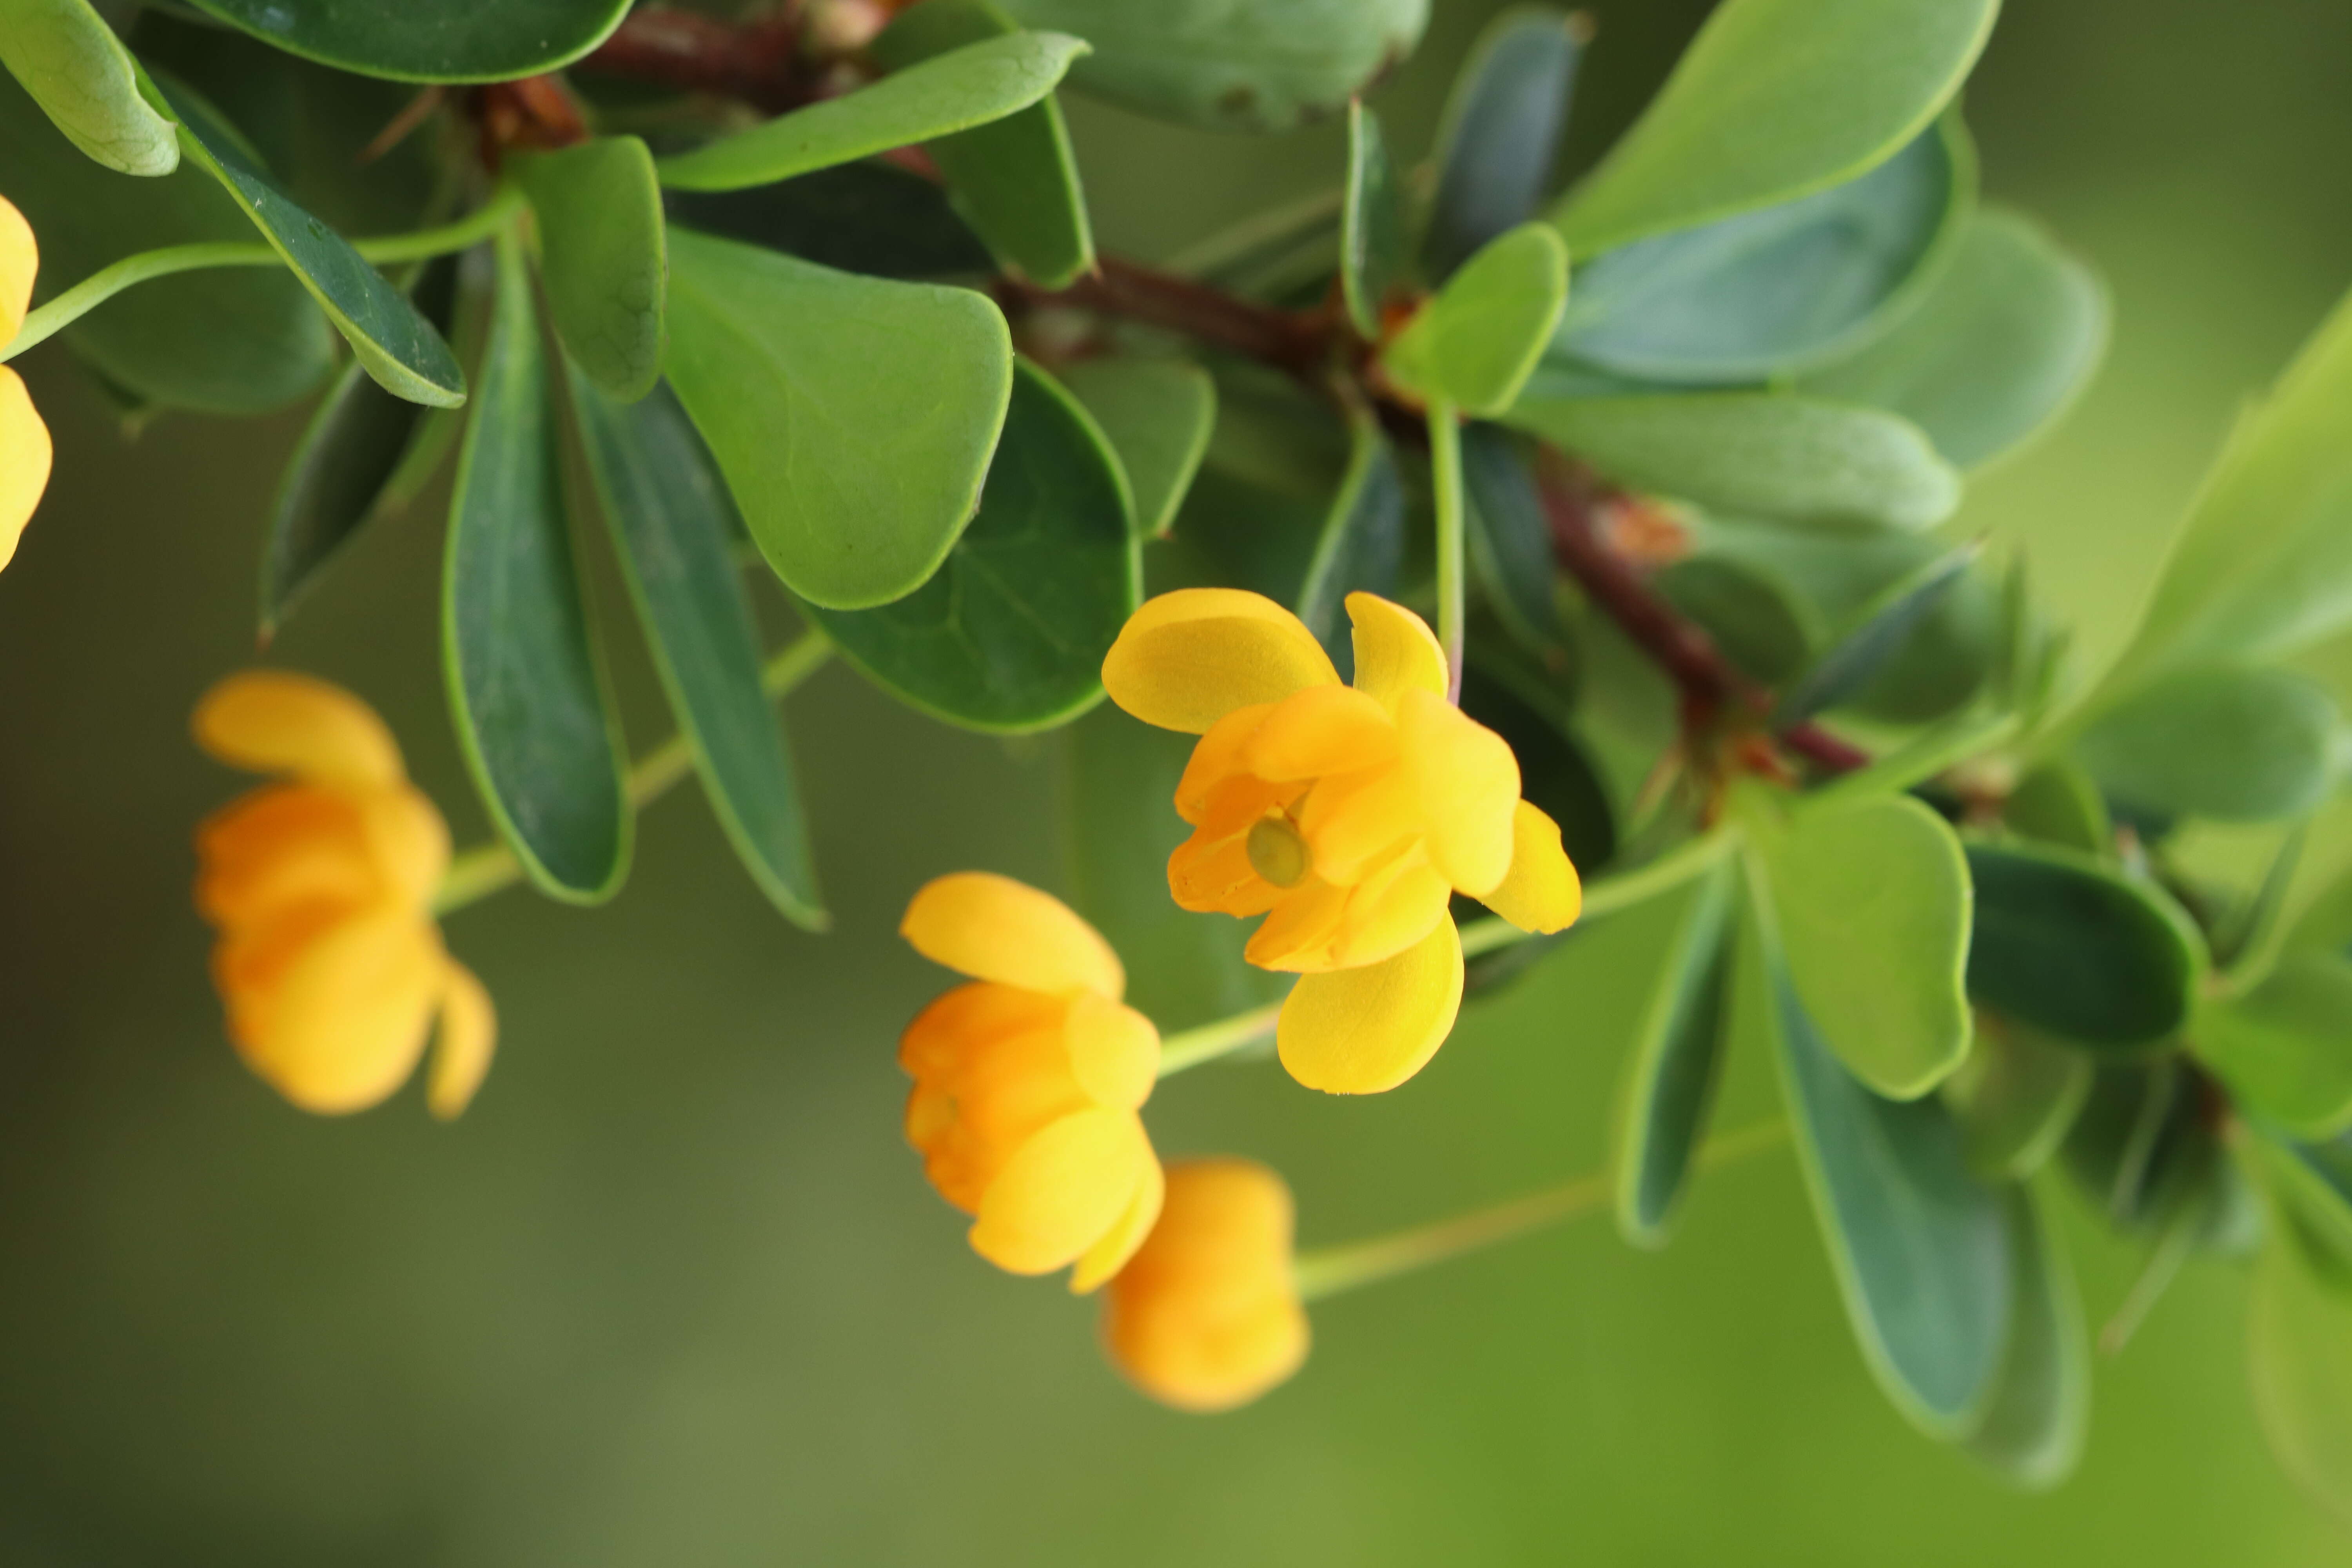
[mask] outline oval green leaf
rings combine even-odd
[[[993,258],[951,206],[947,194],[937,182],[877,160],[825,169],[782,183],[723,193],[669,192],[666,203],[672,220],[688,228],[781,251],[835,269],[898,279],[936,279],[957,275],[985,275],[994,269]]]
[[[1011,391],[1013,356],[1008,328],[992,302],[971,290],[864,278],[811,265],[773,252],[673,229],[667,374],[717,458],[762,555],[786,585],[807,601],[829,608],[863,608],[906,596],[933,574],[977,508]]]
[[[1891,156],[1928,125],[1955,94],[1989,37],[1999,0],[1726,0],[1705,25],[1656,98],[1594,173],[1571,190],[1553,217],[1579,256],[1790,199],[1853,179]]]
[[[1511,435],[1496,426],[1473,422],[1461,432],[1468,552],[1472,571],[1488,607],[1521,647],[1546,660],[1560,656],[1564,637],[1555,594],[1558,574],[1542,500]]]
[[[1960,581],[1982,548],[1972,542],[1930,562],[1888,588],[1856,617],[1855,624],[1823,650],[1781,696],[1771,718],[1776,726],[1788,727],[1858,696],[1888,669],[1891,661]]]
[[[2317,805],[2329,789],[2340,717],[2326,688],[2306,677],[2280,668],[2208,667],[2163,677],[2105,710],[2077,741],[2074,753],[2116,804],[2158,814],[2232,821],[2264,821],[2301,816]]]
[[[1693,882],[1682,898],[1626,1062],[1615,1124],[1613,1194],[1617,1226],[1628,1243],[1653,1247],[1664,1245],[1689,1181],[1720,1075],[1729,1010],[1737,872],[1720,863]]]
[[[1961,976],[1969,963],[1971,893],[1968,861],[1949,825],[1925,805],[1908,796],[1881,796],[1801,808],[1762,845],[1765,879],[1787,973],[1820,1037],[1847,1068],[1880,1095],[1907,1100],[1926,1094],[1960,1065],[1968,1050],[1972,1027]]]
[[[1507,10],[1487,24],[1451,89],[1434,158],[1438,176],[1423,238],[1423,260],[1431,276],[1441,280],[1482,247],[1533,216],[1549,186],[1553,163],[1591,24],[1587,19],[1540,5]]]
[[[21,84],[61,132],[89,158],[125,174],[152,177],[170,174],[179,165],[180,151],[173,125],[149,105],[139,90],[136,68],[120,38],[87,0],[0,0],[0,65]]]
[[[1557,234],[1546,226],[1529,223],[1505,234],[1467,260],[1384,349],[1380,366],[1395,384],[1430,402],[1443,401],[1469,415],[1494,417],[1510,407],[1540,357],[1558,321],[1568,292],[1568,255]]]
[[[732,551],[740,526],[717,467],[672,394],[663,387],[633,405],[619,402],[575,375],[572,405],[600,501],[673,712],[729,841],[759,887],[788,919],[812,931],[829,924],[817,883],[807,821],[790,748],[763,687],[758,628]]]
[[[1787,680],[1803,667],[1818,635],[1815,619],[1790,587],[1768,566],[1730,554],[1701,552],[1660,568],[1652,580],[1654,587],[1670,604],[1703,629],[1723,657],[1749,679],[1769,686]]]
[[[2027,838],[2095,857],[2109,857],[2115,848],[2114,830],[2105,801],[2087,773],[2069,759],[2054,758],[2041,763],[2024,774],[2002,805],[2003,823],[2012,831]]]
[[[497,292],[478,395],[457,466],[443,578],[444,669],[462,751],[499,833],[540,889],[566,902],[598,903],[616,891],[628,865],[633,823],[623,779],[621,739],[593,648],[563,504],[562,462],[549,372],[520,244],[510,233],[500,240]]]
[[[508,164],[528,195],[539,224],[541,268],[551,321],[571,358],[600,390],[627,402],[648,394],[660,374],[667,271],[665,219],[652,158],[643,141],[626,136],[601,139],[553,153],[516,154]]]
[[[1125,483],[1112,452],[1078,405],[1041,371],[1024,363],[1018,368],[1004,432],[978,512],[937,574],[912,595],[879,608],[846,613],[812,606],[810,613],[846,658],[891,693],[923,711],[975,730],[1017,732],[1053,727],[1083,712],[1101,698],[1100,667],[1118,632],[1140,602],[1139,542],[1132,534]]]
[[[1401,195],[1378,116],[1354,100],[1349,107],[1348,166],[1342,213],[1340,279],[1344,300],[1359,333],[1376,342],[1383,335],[1386,309],[1410,289]]]
[[[2352,1281],[2347,1281],[2345,1259],[2325,1252],[2316,1239],[2288,1216],[2274,1225],[2256,1263],[2248,1314],[2251,1384],[2254,1405],[2265,1434],[2284,1468],[2315,1498],[2347,1521],[2352,1521]]]
[[[2352,1125],[2352,962],[2330,952],[2301,952],[2285,955],[2261,982],[2242,994],[2201,998],[2189,1037],[2194,1054],[2229,1085],[2234,1100],[2247,1111],[2302,1139],[2326,1139]]]
[[[1966,851],[1976,890],[1974,934],[1969,955],[1968,984],[1972,996],[2009,1016],[2087,1047],[2147,1047],[2170,1037],[2186,1021],[2207,965],[2202,940],[2186,914],[2160,889],[2126,878],[2095,858],[2053,847],[1970,843]]]
[[[1942,1087],[1943,1097],[1960,1124],[1969,1167],[1986,1179],[2021,1181],[2033,1174],[2063,1143],[2091,1089],[2095,1069],[2090,1057],[2027,1025],[1988,1010],[1979,1010],[1969,1058]]]
[[[401,0],[397,5],[339,3],[334,0],[191,0],[201,9],[281,49],[361,75],[424,82],[491,82],[551,72],[594,48],[619,25],[632,0]]]
[[[1295,605],[1299,618],[1323,645],[1343,679],[1353,679],[1352,623],[1344,605],[1348,594],[1361,591],[1393,598],[1404,552],[1407,500],[1393,451],[1370,408],[1350,409],[1350,458],[1330,505]]]
[[[2009,1336],[1988,1406],[1961,1441],[1968,1452],[2016,1484],[2032,1490],[2046,1490],[2066,1479],[2079,1463],[2088,1429],[2091,1395],[2090,1343],[2079,1291],[2047,1204],[2030,1187],[2018,1184],[2002,1194],[2013,1289]]]
[[[1946,519],[1959,504],[1960,477],[1938,456],[1918,427],[1880,410],[1769,392],[1595,397],[1523,397],[1505,416],[1507,422],[1583,456],[1620,483],[1735,513],[1801,521],[1851,522],[1921,531]]]
[[[1203,458],[1216,421],[1217,401],[1213,381],[1204,370],[1186,361],[1100,356],[1073,363],[1059,372],[1064,387],[1083,405],[1108,438],[1125,472],[1134,503],[1138,530],[1150,538],[1166,538]]]

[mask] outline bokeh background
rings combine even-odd
[[[973,865],[1056,884],[1060,746],[948,732],[829,669],[790,703],[837,931],[803,936],[763,904],[690,790],[647,813],[632,882],[611,908],[583,913],[516,892],[454,918],[449,939],[495,989],[505,1024],[499,1064],[462,1123],[434,1124],[414,1094],[346,1121],[297,1115],[242,1069],[222,1038],[188,889],[191,825],[240,784],[188,746],[184,715],[205,683],[252,658],[252,580],[261,521],[299,414],[256,426],[175,416],[124,447],[99,397],[54,347],[28,363],[59,445],[56,486],[0,589],[0,1560],[14,1564],[463,1565],[1741,1563],[2342,1563],[2352,1538],[2291,1490],[2263,1450],[2242,1382],[2243,1278],[2229,1263],[2196,1262],[2123,1355],[2101,1363],[2087,1462],[2063,1490],[2024,1497],[1909,1431],[1873,1389],[1851,1344],[1792,1164],[1769,1155],[1706,1179],[1671,1251],[1635,1255],[1595,1221],[1318,1307],[1309,1367],[1258,1407],[1218,1420],[1173,1415],[1132,1396],[1097,1359],[1090,1305],[980,1264],[899,1142],[896,1030],[946,979],[899,949],[894,916],[928,875]],[[2093,649],[2114,645],[2190,485],[2229,420],[2351,279],[2352,7],[2315,0],[2013,0],[1967,97],[1990,195],[2037,210],[2114,284],[2118,328],[2104,378],[2054,437],[1979,486],[1958,527],[2020,538]],[[1475,1008],[1428,1072],[1371,1102],[1329,1102],[1246,1063],[1171,1080],[1150,1108],[1163,1151],[1249,1152],[1289,1173],[1308,1242],[1346,1238],[1593,1168],[1631,1005],[1616,974],[1646,940],[1639,914],[1583,932],[1529,981]],[[457,761],[433,658],[437,541],[429,510],[367,538],[270,654],[353,684],[383,707],[467,840],[481,828]],[[1338,135],[1217,140],[1076,103],[1071,114],[1104,242],[1147,258],[1337,175]],[[1570,151],[1580,165],[1635,112],[1706,9],[1703,0],[1602,0]],[[1445,81],[1489,5],[1441,0],[1426,47],[1377,98],[1402,150],[1427,145]],[[2113,1309],[2138,1260],[2071,1215],[2093,1314]],[[1737,1062],[1727,1125],[1769,1113],[1769,1069]],[[664,728],[641,658],[620,669],[640,744]]]

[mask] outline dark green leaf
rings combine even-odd
[[[1653,587],[1667,601],[1706,632],[1719,652],[1744,674],[1763,684],[1773,685],[1789,679],[1803,666],[1815,636],[1801,601],[1769,568],[1726,554],[1697,554],[1669,564],[1652,577]]]
[[[811,613],[845,657],[881,685],[916,708],[970,728],[1001,731],[1034,731],[1063,723],[1099,700],[1101,661],[1140,599],[1139,542],[1130,531],[1129,500],[1116,458],[1081,408],[1044,373],[1024,363],[1015,375],[1012,405],[977,516],[933,577],[908,597],[882,607],[851,613],[813,608]]]
[[[1542,658],[1564,637],[1554,591],[1557,577],[1547,516],[1533,480],[1509,434],[1497,426],[1473,422],[1461,431],[1469,562],[1489,607],[1520,645]]]
[[[1106,357],[1076,362],[1061,369],[1061,381],[1100,426],[1119,459],[1132,492],[1139,531],[1150,537],[1164,538],[1171,530],[1206,450],[1216,420],[1217,398],[1212,377],[1195,364],[1177,360]]]
[[[1920,531],[1944,520],[1958,504],[1961,481],[1915,426],[1882,411],[1772,393],[1717,393],[1698,395],[1556,398],[1525,396],[1507,414],[1507,421],[1576,453],[1623,484],[1731,512],[1801,521],[1845,521]]]
[[[921,68],[920,62],[971,47],[1006,47],[1025,42],[1032,49],[1055,53],[1050,76],[1024,108],[953,135],[926,135],[923,144],[945,178],[957,208],[1006,268],[1049,289],[1063,288],[1094,267],[1093,240],[1073,149],[1058,106],[1049,94],[1054,82],[1087,46],[1055,34],[1025,34],[989,0],[924,0],[903,14],[873,43],[875,56],[896,72]],[[1032,74],[1044,78],[1047,68],[1042,59]]]
[[[1568,254],[1553,229],[1532,223],[1508,232],[1473,256],[1385,346],[1379,363],[1395,384],[1430,402],[1444,401],[1466,415],[1494,417],[1510,407],[1548,342],[1568,293]]]
[[[815,931],[828,923],[816,879],[805,813],[790,750],[764,690],[758,629],[732,555],[733,504],[705,446],[666,386],[634,405],[621,404],[575,374],[572,404],[599,498],[669,701],[719,820],[753,880],[790,920]]]
[[[1719,865],[1692,882],[1681,903],[1627,1059],[1616,1122],[1614,1200],[1618,1229],[1629,1242],[1644,1247],[1664,1246],[1687,1185],[1719,1079],[1727,1025],[1737,875],[1728,865]]]
[[[2092,1087],[2095,1067],[2088,1056],[2029,1026],[1988,1010],[1979,1010],[1969,1057],[1943,1086],[1944,1098],[1960,1124],[1969,1167],[1989,1180],[2022,1180],[2033,1174],[2062,1144]]]
[[[1438,178],[1422,251],[1424,267],[1439,281],[1490,240],[1533,216],[1550,183],[1552,165],[1591,25],[1584,18],[1543,6],[1506,10],[1481,35],[1451,89],[1435,159]]]
[[[2339,717],[2326,689],[2306,677],[2274,668],[2207,667],[2158,679],[2099,716],[2076,743],[2076,753],[2117,805],[2169,815],[2241,822],[2299,816],[2318,804],[2329,786]]]
[[[170,174],[178,166],[180,153],[173,125],[148,104],[139,90],[135,65],[113,30],[87,0],[5,0],[0,6],[0,62],[75,146],[102,165],[127,174],[153,177]]]
[[[664,212],[650,153],[635,136],[600,139],[553,153],[518,154],[509,164],[528,194],[540,227],[541,273],[551,321],[573,362],[602,391],[627,402],[649,393],[661,373],[667,267]]]
[[[2178,1222],[2182,1207],[2208,1189],[2219,1154],[2213,1134],[2204,1121],[2197,1083],[2177,1060],[2166,1057],[2146,1066],[2126,1063],[2102,1066],[2063,1150],[2066,1166],[2116,1226],[2142,1232]]]
[[[2091,1390],[2089,1342],[2081,1300],[2053,1217],[2032,1189],[2021,1185],[2003,1194],[2013,1291],[2009,1334],[1989,1405],[1961,1442],[1971,1454],[2021,1487],[2040,1490],[2061,1483],[2078,1464],[2088,1427]]]
[[[466,379],[446,342],[393,285],[341,237],[294,203],[245,152],[236,135],[189,90],[159,79],[155,102],[179,119],[184,153],[222,184],[317,300],[370,374],[387,391],[409,401],[436,406],[456,406],[466,401]]]
[[[783,183],[730,193],[672,192],[666,199],[673,220],[689,228],[782,251],[834,269],[892,278],[919,279],[992,272],[995,264],[986,247],[955,213],[940,184],[887,163],[867,161],[821,170]]]
[[[1367,407],[1352,411],[1350,458],[1328,510],[1297,601],[1297,614],[1325,647],[1343,679],[1353,679],[1352,623],[1344,605],[1348,595],[1360,591],[1393,598],[1403,555],[1406,502],[1394,456],[1378,421]]]
[[[902,597],[931,577],[977,507],[1009,395],[1013,363],[1009,332],[992,303],[971,290],[863,278],[677,229],[671,233],[670,344],[665,372],[716,456],[768,563],[796,595],[826,607],[864,607]]]
[[[279,48],[357,74],[415,81],[493,82],[551,71],[589,52],[617,26],[631,0],[403,0],[396,5],[319,0],[191,0],[201,9]]]
[[[1345,302],[1360,334],[1375,342],[1383,337],[1387,310],[1410,293],[1402,197],[1378,117],[1356,100],[1349,103],[1347,178],[1342,218],[1340,278]]]
[[[620,737],[593,652],[569,537],[551,382],[520,242],[510,235],[500,239],[498,291],[481,380],[458,466],[445,567],[443,624],[445,669],[462,750],[499,833],[541,890],[570,902],[599,902],[617,889],[628,863],[633,823],[623,782]]]
[[[1787,203],[1624,245],[1582,263],[1551,352],[1626,375],[1664,382],[1734,383],[1759,380],[1833,358],[1871,336],[1914,301],[1957,236],[1974,197],[1975,160],[1958,117],[1948,115],[1884,163],[1856,179]]]
[[[1782,695],[1773,713],[1774,725],[1787,728],[1849,700],[1867,687],[1967,571],[1981,550],[1973,542],[1952,551],[1891,587],[1861,615],[1853,627],[1829,646]]]
[[[2289,953],[2260,982],[2243,994],[2200,997],[2189,1035],[2198,1058],[2225,1081],[2240,1107],[2302,1139],[2325,1139],[2352,1125],[2352,963],[2331,952]]]
[[[1969,844],[1966,850],[1976,891],[1974,934],[1967,970],[1970,995],[2010,1016],[2088,1047],[2128,1047],[2156,1044],[2170,1037],[2185,1022],[2206,966],[2202,940],[2186,914],[2158,889],[2126,877],[2088,855],[2048,846]]]

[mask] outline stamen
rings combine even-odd
[[[1262,818],[1251,827],[1246,841],[1246,852],[1251,864],[1260,876],[1278,888],[1293,888],[1304,879],[1308,870],[1308,850],[1294,822],[1286,814],[1276,813]]]

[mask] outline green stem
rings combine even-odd
[[[1283,1005],[1279,1001],[1162,1038],[1159,1077],[1163,1079],[1227,1054],[1265,1038],[1275,1030]]]
[[[283,265],[285,258],[267,243],[221,242],[169,247],[128,256],[96,272],[27,314],[16,336],[0,347],[0,363],[33,348],[120,292],[144,282],[186,271],[219,268]],[[355,241],[354,247],[368,262],[383,264],[416,260],[466,249],[491,235],[519,213],[525,198],[519,186],[502,185],[484,205],[453,223],[415,232]]]
[[[1727,828],[1718,828],[1690,840],[1654,860],[1626,871],[1600,878],[1584,887],[1579,921],[1601,918],[1643,903],[1705,871],[1729,852],[1738,841],[1738,834]],[[1475,957],[1527,939],[1530,934],[1496,916],[1465,924],[1461,932],[1465,958]]]
[[[492,840],[453,857],[434,901],[436,915],[450,914],[518,882],[523,874],[520,860],[504,842]],[[642,807],[662,795],[689,773],[696,757],[691,738],[681,730],[635,760],[625,778],[625,793],[632,807]],[[772,700],[787,694],[826,662],[832,647],[822,632],[812,628],[770,658],[762,667],[761,686]]]
[[[1411,1272],[1554,1225],[1588,1215],[1608,1205],[1614,1189],[1610,1173],[1601,1172],[1470,1213],[1357,1242],[1300,1253],[1294,1261],[1294,1281],[1301,1300],[1313,1300]],[[1789,1135],[1788,1122],[1776,1120],[1709,1140],[1697,1154],[1696,1168],[1709,1170],[1781,1145]]]
[[[1465,509],[1459,422],[1454,405],[1440,399],[1430,404],[1426,411],[1432,454],[1435,514],[1436,587],[1438,605],[1438,634],[1447,662],[1450,700],[1459,702],[1465,644]]]

